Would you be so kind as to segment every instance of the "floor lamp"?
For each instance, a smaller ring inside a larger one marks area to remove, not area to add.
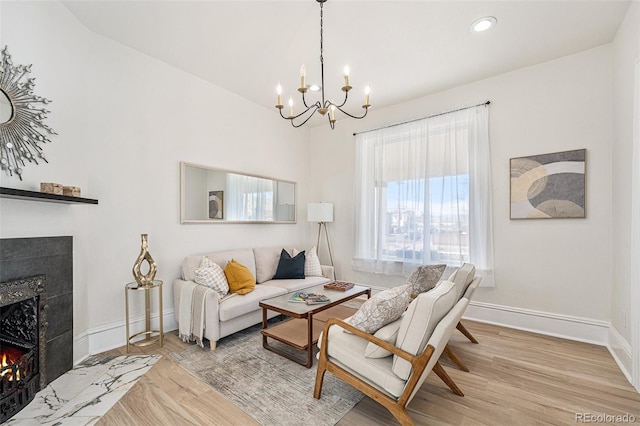
[[[316,247],[319,252],[320,246],[319,247],[322,230],[324,229],[324,233],[326,237],[330,259],[331,265],[334,269],[334,275],[333,279],[336,279],[335,268],[332,255],[330,240],[326,224],[332,222],[333,222],[333,203],[324,203],[309,203],[307,210],[307,218],[308,222],[317,222],[319,226],[318,229],[318,234]]]

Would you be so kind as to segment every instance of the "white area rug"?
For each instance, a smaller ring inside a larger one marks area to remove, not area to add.
[[[11,425],[93,425],[160,359],[160,355],[146,356],[137,356],[103,357],[94,357],[89,359],[63,375],[51,383],[44,389],[37,393],[33,401],[4,424]]]
[[[364,397],[360,392],[336,378],[330,373],[325,374],[321,400],[313,398],[316,370],[315,366],[308,369],[263,348],[261,339],[260,326],[255,326],[219,340],[216,351],[204,350],[196,345],[170,355],[181,365],[185,367],[226,397],[264,426],[298,426],[302,425],[333,426]]]

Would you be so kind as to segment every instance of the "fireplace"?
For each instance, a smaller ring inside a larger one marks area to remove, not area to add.
[[[18,410],[17,405],[29,400],[38,391],[73,367],[73,239],[69,236],[45,237],[0,239],[0,288],[0,316],[0,352],[7,352],[4,364],[0,355],[0,401],[0,424],[4,415],[13,416]],[[14,325],[22,326],[19,332],[12,329]],[[4,393],[12,395],[8,400]]]
[[[35,395],[46,384],[46,305],[45,276],[35,276],[28,278],[0,283],[0,423],[4,422],[27,405]]]

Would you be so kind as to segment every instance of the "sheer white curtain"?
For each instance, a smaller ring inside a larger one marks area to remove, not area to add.
[[[474,263],[479,270],[489,271],[493,268],[491,220],[491,174],[488,131],[488,106],[484,105],[360,134],[356,138],[356,196],[354,269],[378,273],[407,275],[420,264],[439,263],[458,265],[464,262]]]
[[[274,181],[250,176],[227,173],[225,201],[225,210],[228,220],[237,220],[241,221],[246,220],[254,221],[273,220],[274,200]]]

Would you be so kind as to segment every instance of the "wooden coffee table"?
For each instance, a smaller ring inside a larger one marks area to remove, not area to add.
[[[362,295],[371,296],[371,288],[355,284],[351,289],[344,291],[325,289],[322,284],[302,290],[310,292],[322,293],[331,300],[327,303],[311,305],[304,303],[296,303],[288,301],[291,294],[284,295],[264,300],[258,304],[263,310],[263,320],[262,339],[264,348],[309,368],[313,365],[313,349],[324,326],[324,322],[331,317],[344,318],[352,314],[355,310],[338,305]],[[274,339],[300,351],[307,351],[306,363],[288,353],[269,345],[268,338]],[[268,328],[267,315],[268,310],[274,311],[291,318]]]

